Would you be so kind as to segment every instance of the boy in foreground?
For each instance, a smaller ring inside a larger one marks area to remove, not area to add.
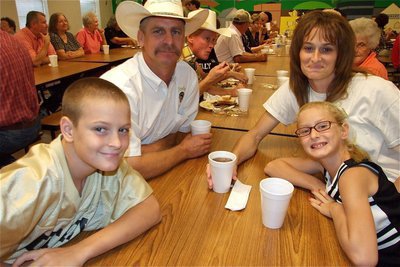
[[[122,159],[129,143],[130,113],[129,103],[124,93],[110,82],[96,78],[85,78],[72,83],[65,93],[62,104],[63,116],[60,122],[61,135],[49,144],[41,144],[34,146],[26,156],[0,170],[0,189],[1,193],[0,212],[0,260],[19,266],[27,261],[33,261],[33,265],[72,266],[80,266],[90,259],[135,238],[160,221],[160,212],[158,202],[152,194],[152,190],[139,173],[134,170]],[[71,246],[58,248],[83,231],[94,230],[104,228],[85,239]]]

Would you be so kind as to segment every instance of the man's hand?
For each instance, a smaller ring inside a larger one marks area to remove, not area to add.
[[[22,265],[30,261],[32,263],[28,266],[82,266],[85,262],[83,258],[78,251],[74,251],[73,247],[68,247],[64,248],[49,248],[29,251],[25,253],[18,257],[12,266],[17,267]]]
[[[193,136],[194,135],[189,134],[185,136],[185,137],[180,144],[181,148],[185,151],[187,158],[195,158],[203,155],[209,152],[211,147],[211,140],[212,136],[211,132],[206,134],[202,134]]]
[[[45,46],[49,47],[48,46],[50,43],[50,36],[51,35],[47,34],[46,35],[41,33],[40,34],[42,37],[44,41]]]
[[[229,70],[229,65],[225,62],[223,62],[211,69],[207,76],[207,78],[211,84],[217,83],[218,82],[226,78],[226,75]]]

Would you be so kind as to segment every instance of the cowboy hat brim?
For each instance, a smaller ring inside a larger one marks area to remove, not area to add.
[[[116,19],[119,26],[128,36],[134,39],[137,39],[137,35],[139,28],[140,22],[144,19],[148,17],[161,17],[181,19],[181,20],[185,21],[185,35],[189,35],[198,29],[204,22],[207,18],[208,14],[208,10],[204,10],[195,16],[191,18],[184,17],[179,15],[175,14],[168,13],[168,7],[166,7],[165,12],[161,13],[152,13],[143,6],[135,2],[131,1],[123,1],[117,6],[116,13]]]

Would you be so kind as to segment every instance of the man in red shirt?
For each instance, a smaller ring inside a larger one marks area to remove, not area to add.
[[[15,160],[11,154],[23,148],[35,140],[40,129],[40,120],[38,116],[39,106],[36,89],[35,90],[34,74],[31,59],[28,52],[24,46],[17,41],[15,37],[0,29],[0,104],[1,108],[0,113],[0,167],[4,166]]]
[[[45,14],[37,11],[30,11],[27,15],[26,23],[26,27],[17,32],[15,35],[19,41],[21,41],[28,50],[34,66],[39,66],[43,64],[48,64],[49,60],[48,55],[55,55],[56,53],[54,48],[50,42],[50,38],[48,32],[48,26],[46,21]]]

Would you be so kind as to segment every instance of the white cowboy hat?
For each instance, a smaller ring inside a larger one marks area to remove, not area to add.
[[[140,22],[145,18],[154,16],[161,17],[181,19],[185,21],[185,35],[188,35],[197,30],[204,22],[207,18],[208,11],[199,12],[196,16],[190,18],[184,17],[181,0],[148,0],[144,6],[132,1],[123,1],[117,6],[116,13],[116,19],[119,26],[129,37],[137,39],[137,33],[139,29]]]
[[[204,29],[207,30],[229,37],[231,36],[231,32],[230,29],[226,28],[223,28],[217,29],[216,25],[217,19],[216,12],[211,10],[208,10],[208,16],[205,22],[201,25],[200,29]],[[192,18],[193,17],[200,12],[204,10],[205,9],[199,9],[194,11],[193,11],[188,14],[188,18]]]

